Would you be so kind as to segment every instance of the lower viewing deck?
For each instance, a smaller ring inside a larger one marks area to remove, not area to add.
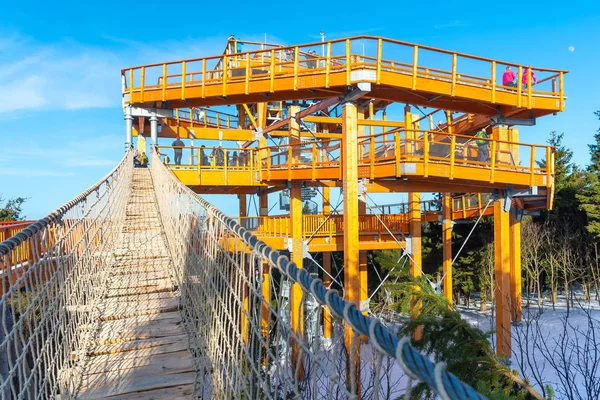
[[[180,310],[179,293],[173,284],[170,274],[171,259],[164,238],[149,169],[136,169],[133,176],[132,191],[127,206],[125,223],[121,235],[113,250],[112,266],[105,270],[107,284],[104,295],[99,305],[98,327],[84,365],[77,399],[173,399],[193,398],[196,371],[188,349],[188,338],[184,330]]]

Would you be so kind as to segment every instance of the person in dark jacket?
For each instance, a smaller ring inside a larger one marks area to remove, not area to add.
[[[181,165],[182,155],[182,149],[185,145],[183,141],[180,138],[178,134],[175,141],[171,144],[174,148],[174,164],[177,165]]]

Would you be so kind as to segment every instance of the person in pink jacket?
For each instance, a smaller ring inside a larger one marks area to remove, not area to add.
[[[523,88],[527,88],[528,78],[528,74],[531,73],[531,81],[532,85],[536,83],[537,81],[537,79],[533,71],[531,68],[527,68],[523,74],[522,76],[522,80]]]
[[[505,71],[502,77],[502,85],[504,86],[515,87],[516,85],[515,81],[516,77],[516,75],[509,65],[507,66]]]

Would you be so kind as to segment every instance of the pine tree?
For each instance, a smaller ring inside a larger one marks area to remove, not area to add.
[[[17,221],[23,219],[22,212],[22,204],[28,199],[19,197],[18,198],[10,199],[0,208],[0,221]],[[0,206],[5,201],[0,195]]]
[[[491,399],[514,399],[541,398],[540,394],[510,370],[495,354],[490,344],[491,332],[485,333],[471,325],[461,317],[460,313],[451,309],[446,299],[435,292],[424,278],[409,278],[400,285],[400,295],[396,310],[401,312],[409,308],[414,298],[418,297],[422,307],[420,314],[403,326],[399,332],[399,336],[411,336],[418,327],[422,327],[423,336],[421,340],[411,343],[417,348],[430,356],[437,362],[442,361],[447,364],[447,370]],[[412,398],[438,398],[428,385],[421,383],[414,388]],[[477,374],[473,373],[476,368]]]
[[[600,169],[600,128],[594,136],[595,143],[588,146],[590,151],[591,161],[584,176],[584,184],[582,189],[576,197],[580,204],[580,209],[585,212],[587,219],[586,229],[591,233],[596,240],[600,240],[600,181],[599,177]],[[595,114],[600,120],[600,111],[596,111]]]

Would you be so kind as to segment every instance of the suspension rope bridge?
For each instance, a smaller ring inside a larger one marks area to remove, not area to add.
[[[387,397],[383,387],[393,387],[397,396],[408,389],[394,381],[425,381],[444,399],[480,399],[485,398],[410,346],[408,338],[400,339],[377,320],[365,316],[338,295],[257,238],[179,182],[160,162],[153,162],[150,170],[134,169],[130,151],[108,176],[57,210],[0,244],[2,283],[0,343],[1,398],[180,398],[184,396],[206,398],[318,398],[338,396],[353,398],[370,389],[372,398]],[[336,332],[345,326],[368,338],[370,346],[363,347],[360,360],[349,360],[342,340],[335,340],[327,350],[318,337],[299,336],[290,324],[292,314],[302,312],[289,307],[290,284],[300,286],[303,304],[313,298],[332,312]],[[272,276],[273,301],[267,302],[258,281],[268,275]],[[360,372],[345,374],[346,365],[359,365]],[[395,360],[397,367],[384,370],[380,365]]]

